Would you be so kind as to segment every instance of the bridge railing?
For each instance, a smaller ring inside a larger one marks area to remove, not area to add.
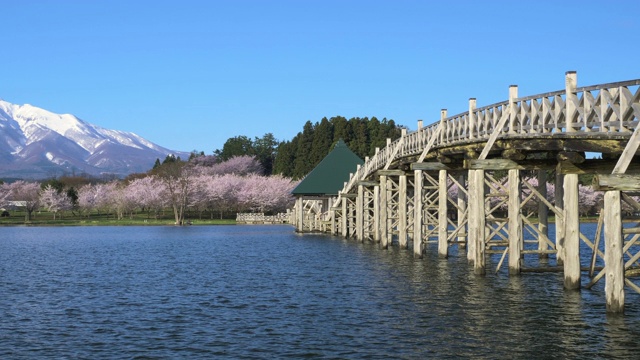
[[[376,171],[385,168],[398,159],[421,154],[431,139],[433,148],[468,142],[485,142],[497,131],[497,137],[543,135],[552,136],[561,134],[584,135],[599,133],[613,133],[630,134],[638,127],[640,120],[640,79],[576,88],[576,72],[567,72],[565,80],[565,89],[521,98],[517,98],[517,86],[510,87],[510,100],[475,109],[475,99],[470,99],[469,111],[445,118],[410,133],[403,132],[403,136],[387,145],[357,169],[343,188],[342,193],[349,193],[359,180],[363,180]]]

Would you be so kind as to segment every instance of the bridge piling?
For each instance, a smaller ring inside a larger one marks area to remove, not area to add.
[[[423,251],[422,245],[424,220],[423,209],[423,177],[422,170],[414,170],[414,222],[413,247],[414,257],[421,258]]]
[[[447,182],[448,178],[446,170],[440,170],[439,172],[438,185],[439,183],[438,192],[438,254],[440,258],[447,258],[449,246],[448,241],[448,213],[447,209],[448,195],[448,189]]]
[[[520,274],[522,260],[521,257],[523,248],[522,223],[520,212],[521,210],[520,205],[522,189],[521,187],[520,170],[518,169],[508,169],[508,176],[509,195],[508,202],[508,218],[509,226],[508,230],[509,242],[509,275],[516,275]]]
[[[458,244],[459,255],[466,248],[468,261],[477,275],[485,275],[487,264],[499,260],[496,273],[508,255],[508,274],[545,270],[531,267],[553,265],[553,260],[564,272],[563,283],[566,289],[576,290],[581,288],[580,243],[584,242],[593,251],[590,287],[604,276],[608,312],[619,313],[624,311],[625,287],[640,293],[640,287],[631,281],[640,271],[640,224],[623,227],[622,217],[640,213],[640,202],[632,197],[640,193],[640,169],[636,155],[640,146],[640,79],[617,83],[577,88],[577,73],[570,71],[565,73],[563,90],[519,98],[517,85],[509,86],[509,100],[477,109],[475,98],[469,99],[469,110],[449,118],[443,108],[438,122],[425,126],[419,121],[417,131],[409,133],[403,129],[401,138],[393,142],[387,138],[387,148],[380,150],[352,175],[330,210],[332,214],[328,218],[312,214],[327,207],[298,199],[291,217],[298,231],[326,229],[327,219],[331,221],[331,232],[362,241],[373,240],[385,249],[397,239],[399,247],[406,248],[412,243],[414,257],[420,257],[436,243],[439,258],[447,258],[450,245]],[[580,233],[579,174],[607,174],[607,170],[613,174],[598,180],[604,195],[603,223],[605,252],[599,251],[597,242]],[[555,218],[555,244],[549,233],[549,211]],[[585,152],[601,153],[604,160],[585,159]],[[624,215],[621,201],[634,210]],[[548,186],[554,187],[554,198],[547,198]],[[458,187],[457,194],[449,194],[452,185]],[[620,157],[612,173],[612,159]],[[594,277],[595,269],[601,267],[605,268]],[[531,255],[542,260],[529,261]],[[412,172],[406,173],[409,164]],[[533,177],[537,184],[528,181]],[[554,168],[555,174],[547,175]]]
[[[564,181],[564,218],[565,222],[564,241],[564,288],[571,290],[575,290],[580,289],[580,276],[581,272],[580,265],[580,254],[579,250],[580,240],[579,215],[578,174],[566,174]]]

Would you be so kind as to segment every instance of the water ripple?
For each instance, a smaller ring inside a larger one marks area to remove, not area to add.
[[[287,226],[238,226],[234,227],[20,228],[1,228],[0,249],[0,359],[61,358],[204,359],[217,358],[269,359],[274,358],[382,359],[449,358],[633,358],[640,350],[640,313],[637,295],[627,295],[627,314],[622,317],[606,317],[602,291],[564,292],[560,274],[528,274],[517,278],[491,273],[484,277],[475,276],[464,255],[455,253],[447,260],[439,259],[432,248],[423,259],[414,259],[410,252],[396,248],[381,250],[372,244],[360,244],[342,239],[312,235],[298,236]]]

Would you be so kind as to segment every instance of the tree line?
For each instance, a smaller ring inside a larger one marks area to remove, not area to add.
[[[276,174],[295,179],[301,179],[309,173],[330,151],[339,139],[344,140],[351,150],[363,159],[374,154],[376,147],[383,148],[386,144],[387,137],[394,140],[401,136],[401,128],[392,120],[384,119],[354,117],[350,119],[340,116],[328,118],[325,117],[318,122],[307,121],[300,132],[290,140],[278,142],[270,132],[261,137],[257,137],[253,140],[246,136],[241,135],[230,138],[225,142],[222,148],[214,151],[215,156],[222,160],[228,159],[234,156],[255,156],[262,166],[265,175]]]

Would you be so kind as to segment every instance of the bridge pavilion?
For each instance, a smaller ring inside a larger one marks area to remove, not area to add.
[[[328,231],[328,227],[331,223],[335,228],[335,217],[329,217],[329,207],[337,198],[339,193],[353,174],[357,171],[364,161],[351,151],[344,141],[340,139],[331,151],[301,182],[291,193],[296,197],[296,202],[293,210],[295,227],[297,232]]]

